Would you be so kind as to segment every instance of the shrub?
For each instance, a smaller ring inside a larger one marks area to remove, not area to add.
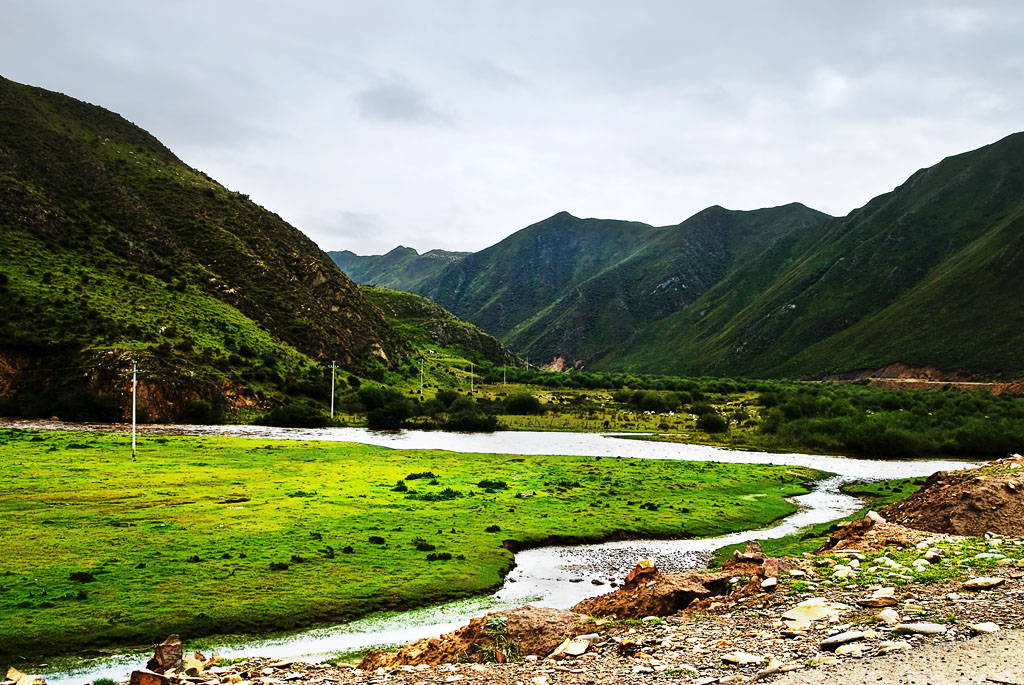
[[[446,408],[450,407],[454,401],[460,397],[458,393],[452,390],[439,390],[434,398],[437,400]]]
[[[704,414],[699,416],[696,422],[696,427],[700,430],[710,433],[719,433],[727,431],[728,425],[724,418],[717,414]]]
[[[303,403],[292,403],[274,409],[258,419],[257,423],[264,425],[280,427],[313,428],[322,428],[330,425],[330,419],[322,410],[315,406]]]
[[[477,487],[492,490],[507,489],[508,485],[505,481],[484,479],[477,483]]]
[[[521,393],[510,396],[504,401],[505,413],[516,415],[534,415],[543,413],[544,409],[542,404],[535,396],[525,393]]]
[[[380,536],[369,536],[368,541],[369,543],[379,545],[385,545],[385,539]]]
[[[445,429],[453,431],[470,432],[490,432],[498,429],[498,421],[496,417],[470,410],[463,410],[454,414],[443,424]]]

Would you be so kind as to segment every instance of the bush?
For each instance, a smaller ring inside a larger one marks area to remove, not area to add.
[[[221,407],[205,400],[199,399],[192,399],[185,406],[180,417],[181,423],[194,424],[219,424],[224,422],[224,413]]]
[[[498,429],[498,421],[496,417],[470,410],[463,410],[454,414],[443,424],[445,429],[453,431],[470,432],[490,432]]]
[[[374,430],[393,430],[402,428],[408,419],[414,415],[413,406],[408,400],[403,399],[370,411],[367,415],[367,426]]]
[[[535,396],[525,393],[513,394],[504,401],[505,413],[516,415],[535,415],[544,413],[544,408],[541,402]]]
[[[717,433],[726,432],[728,428],[728,424],[724,418],[717,414],[701,414],[696,421],[696,427],[700,430],[710,433]]]
[[[330,418],[319,408],[309,404],[294,403],[285,405],[274,409],[258,419],[257,423],[264,425],[279,427],[314,428],[322,428],[330,425]]]
[[[508,485],[505,481],[484,479],[477,483],[477,487],[492,490],[507,489]]]
[[[437,400],[446,408],[450,407],[454,401],[460,397],[458,393],[452,390],[446,390],[439,390],[434,398]]]

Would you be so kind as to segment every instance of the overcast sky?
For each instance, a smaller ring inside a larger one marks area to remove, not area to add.
[[[832,214],[843,214],[897,185],[917,169],[1024,129],[1024,2],[805,2],[569,1],[211,0],[0,0],[0,75],[55,90],[114,110],[157,136],[186,162],[281,215],[325,248],[377,254],[398,245],[475,251],[563,209],[580,216],[675,224],[710,204],[747,210],[798,201]]]

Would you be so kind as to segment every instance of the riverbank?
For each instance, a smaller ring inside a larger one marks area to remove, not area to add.
[[[367,670],[350,663],[319,665],[298,661],[252,658],[233,664],[215,662],[194,672],[191,681],[214,685],[237,682],[366,683],[588,683],[592,685],[672,681],[695,685],[755,682],[802,683],[916,682],[947,683],[978,682],[1013,683],[1020,672],[1021,629],[1024,618],[1024,539],[996,536],[965,537],[919,532],[884,523],[880,526],[860,525],[835,548],[781,566],[773,586],[751,592],[749,576],[738,567],[737,591],[697,601],[679,613],[639,620],[571,619],[572,614],[523,610],[513,627],[512,611],[493,615],[483,623],[504,626],[476,634],[477,643],[462,642],[470,633],[460,631],[402,650],[412,661],[389,663],[377,657],[364,660]],[[566,629],[585,636],[574,641],[568,652],[551,654]],[[449,641],[465,651],[466,659],[436,663]],[[668,576],[644,574],[644,587],[673,582]],[[543,640],[527,621],[535,621],[538,628],[557,631]],[[502,649],[506,663],[494,663]]]
[[[786,498],[806,491],[805,483],[822,475],[806,468],[644,460],[453,453],[431,450],[395,450],[365,445],[219,437],[143,437],[136,462],[131,460],[123,434],[5,430],[0,437],[0,508],[5,522],[0,604],[0,661],[27,660],[90,648],[149,643],[175,631],[190,636],[286,629],[328,621],[346,621],[378,611],[436,604],[493,589],[512,565],[510,546],[529,547],[562,535],[594,541],[620,536],[683,537],[719,534],[767,524],[796,510]]]

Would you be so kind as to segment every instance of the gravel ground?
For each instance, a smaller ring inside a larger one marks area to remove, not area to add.
[[[961,643],[930,645],[911,652],[892,654],[861,662],[846,662],[782,676],[773,681],[773,685],[807,685],[819,683],[871,683],[879,685],[910,685],[972,683],[1024,685],[1024,631],[1014,630],[976,637]]]

